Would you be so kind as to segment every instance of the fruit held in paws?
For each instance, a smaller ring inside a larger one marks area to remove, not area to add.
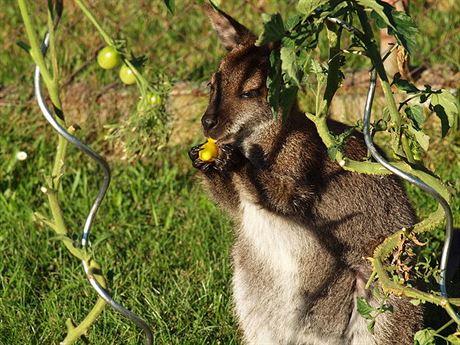
[[[216,144],[216,140],[212,139],[213,138],[208,138],[207,142],[201,146],[202,148],[199,152],[199,159],[205,162],[210,162],[217,158],[218,154],[218,148]]]

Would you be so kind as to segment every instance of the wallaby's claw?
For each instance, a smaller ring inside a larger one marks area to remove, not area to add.
[[[230,171],[234,169],[240,165],[242,161],[242,155],[237,147],[230,144],[224,144],[219,147],[219,155],[217,159],[216,157],[215,163],[216,169],[220,171]]]
[[[202,161],[199,157],[199,153],[202,148],[203,143],[192,147],[189,151],[188,154],[192,162],[193,167],[200,170],[204,172],[208,172],[212,169],[222,172],[227,171],[231,171],[238,167],[241,164],[243,157],[241,153],[237,147],[230,144],[223,144],[219,146],[219,155],[214,161],[206,162]]]
[[[192,162],[193,167],[200,170],[204,172],[208,172],[210,169],[215,167],[214,164],[207,162],[205,162],[199,159],[196,159],[196,160]]]
[[[202,148],[203,143],[198,145],[194,146],[188,151],[189,158],[193,161],[192,162],[198,159],[199,155],[199,152]]]
[[[199,153],[203,148],[202,149],[203,144],[199,144],[199,145],[194,146],[189,150],[188,154],[192,162],[193,167],[200,170],[204,172],[208,172],[211,168],[215,168],[215,166],[214,162],[206,162],[202,161],[199,157]]]

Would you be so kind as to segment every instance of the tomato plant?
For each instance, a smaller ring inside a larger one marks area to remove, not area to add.
[[[100,67],[104,69],[112,69],[118,66],[121,62],[121,58],[120,54],[116,49],[115,47],[111,46],[107,46],[102,49],[99,52],[97,56],[97,61]]]

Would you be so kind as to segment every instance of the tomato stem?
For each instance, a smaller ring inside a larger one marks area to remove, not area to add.
[[[114,41],[110,36],[102,27],[96,19],[88,7],[83,0],[75,0],[76,4],[79,6],[82,11],[86,16],[89,19],[99,32],[103,38],[107,45],[114,46],[115,42]]]
[[[59,89],[59,71],[57,57],[52,0],[48,1],[47,23],[50,41],[49,42],[50,57],[53,70],[53,76],[49,71],[37,36],[33,19],[30,17],[26,0],[17,0],[26,30],[26,34],[30,43],[30,54],[34,62],[39,67],[40,72],[54,108],[54,114],[58,123],[62,126],[65,126],[65,120],[63,115]],[[59,203],[57,192],[60,187],[60,183],[64,168],[68,142],[63,137],[59,135],[52,169],[51,176],[48,180],[48,187],[43,187],[42,190],[47,196],[52,217],[51,221],[42,216],[37,218],[49,226],[57,234],[61,237],[61,241],[70,253],[75,257],[81,260],[89,260],[88,255],[81,249],[75,246],[72,240],[67,236],[68,232],[63,213]],[[69,318],[67,322],[68,334],[61,344],[68,345],[72,344],[79,339],[82,335],[86,334],[88,329],[97,319],[105,307],[106,303],[103,299],[99,297],[95,305],[79,326],[75,327]],[[104,278],[100,276],[101,285],[106,286]],[[71,126],[68,131],[72,133],[75,129]]]

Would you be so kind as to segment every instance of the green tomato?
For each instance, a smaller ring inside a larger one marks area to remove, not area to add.
[[[148,95],[148,100],[151,106],[152,105],[154,107],[160,106],[162,102],[162,100],[160,95],[156,93],[152,93]]]
[[[135,83],[136,82],[136,78],[133,71],[125,64],[124,63],[120,69],[119,76],[122,82],[127,85],[131,85]]]
[[[112,69],[119,65],[121,61],[121,56],[113,46],[107,46],[102,49],[99,52],[97,56],[97,61],[100,67],[104,69]]]

